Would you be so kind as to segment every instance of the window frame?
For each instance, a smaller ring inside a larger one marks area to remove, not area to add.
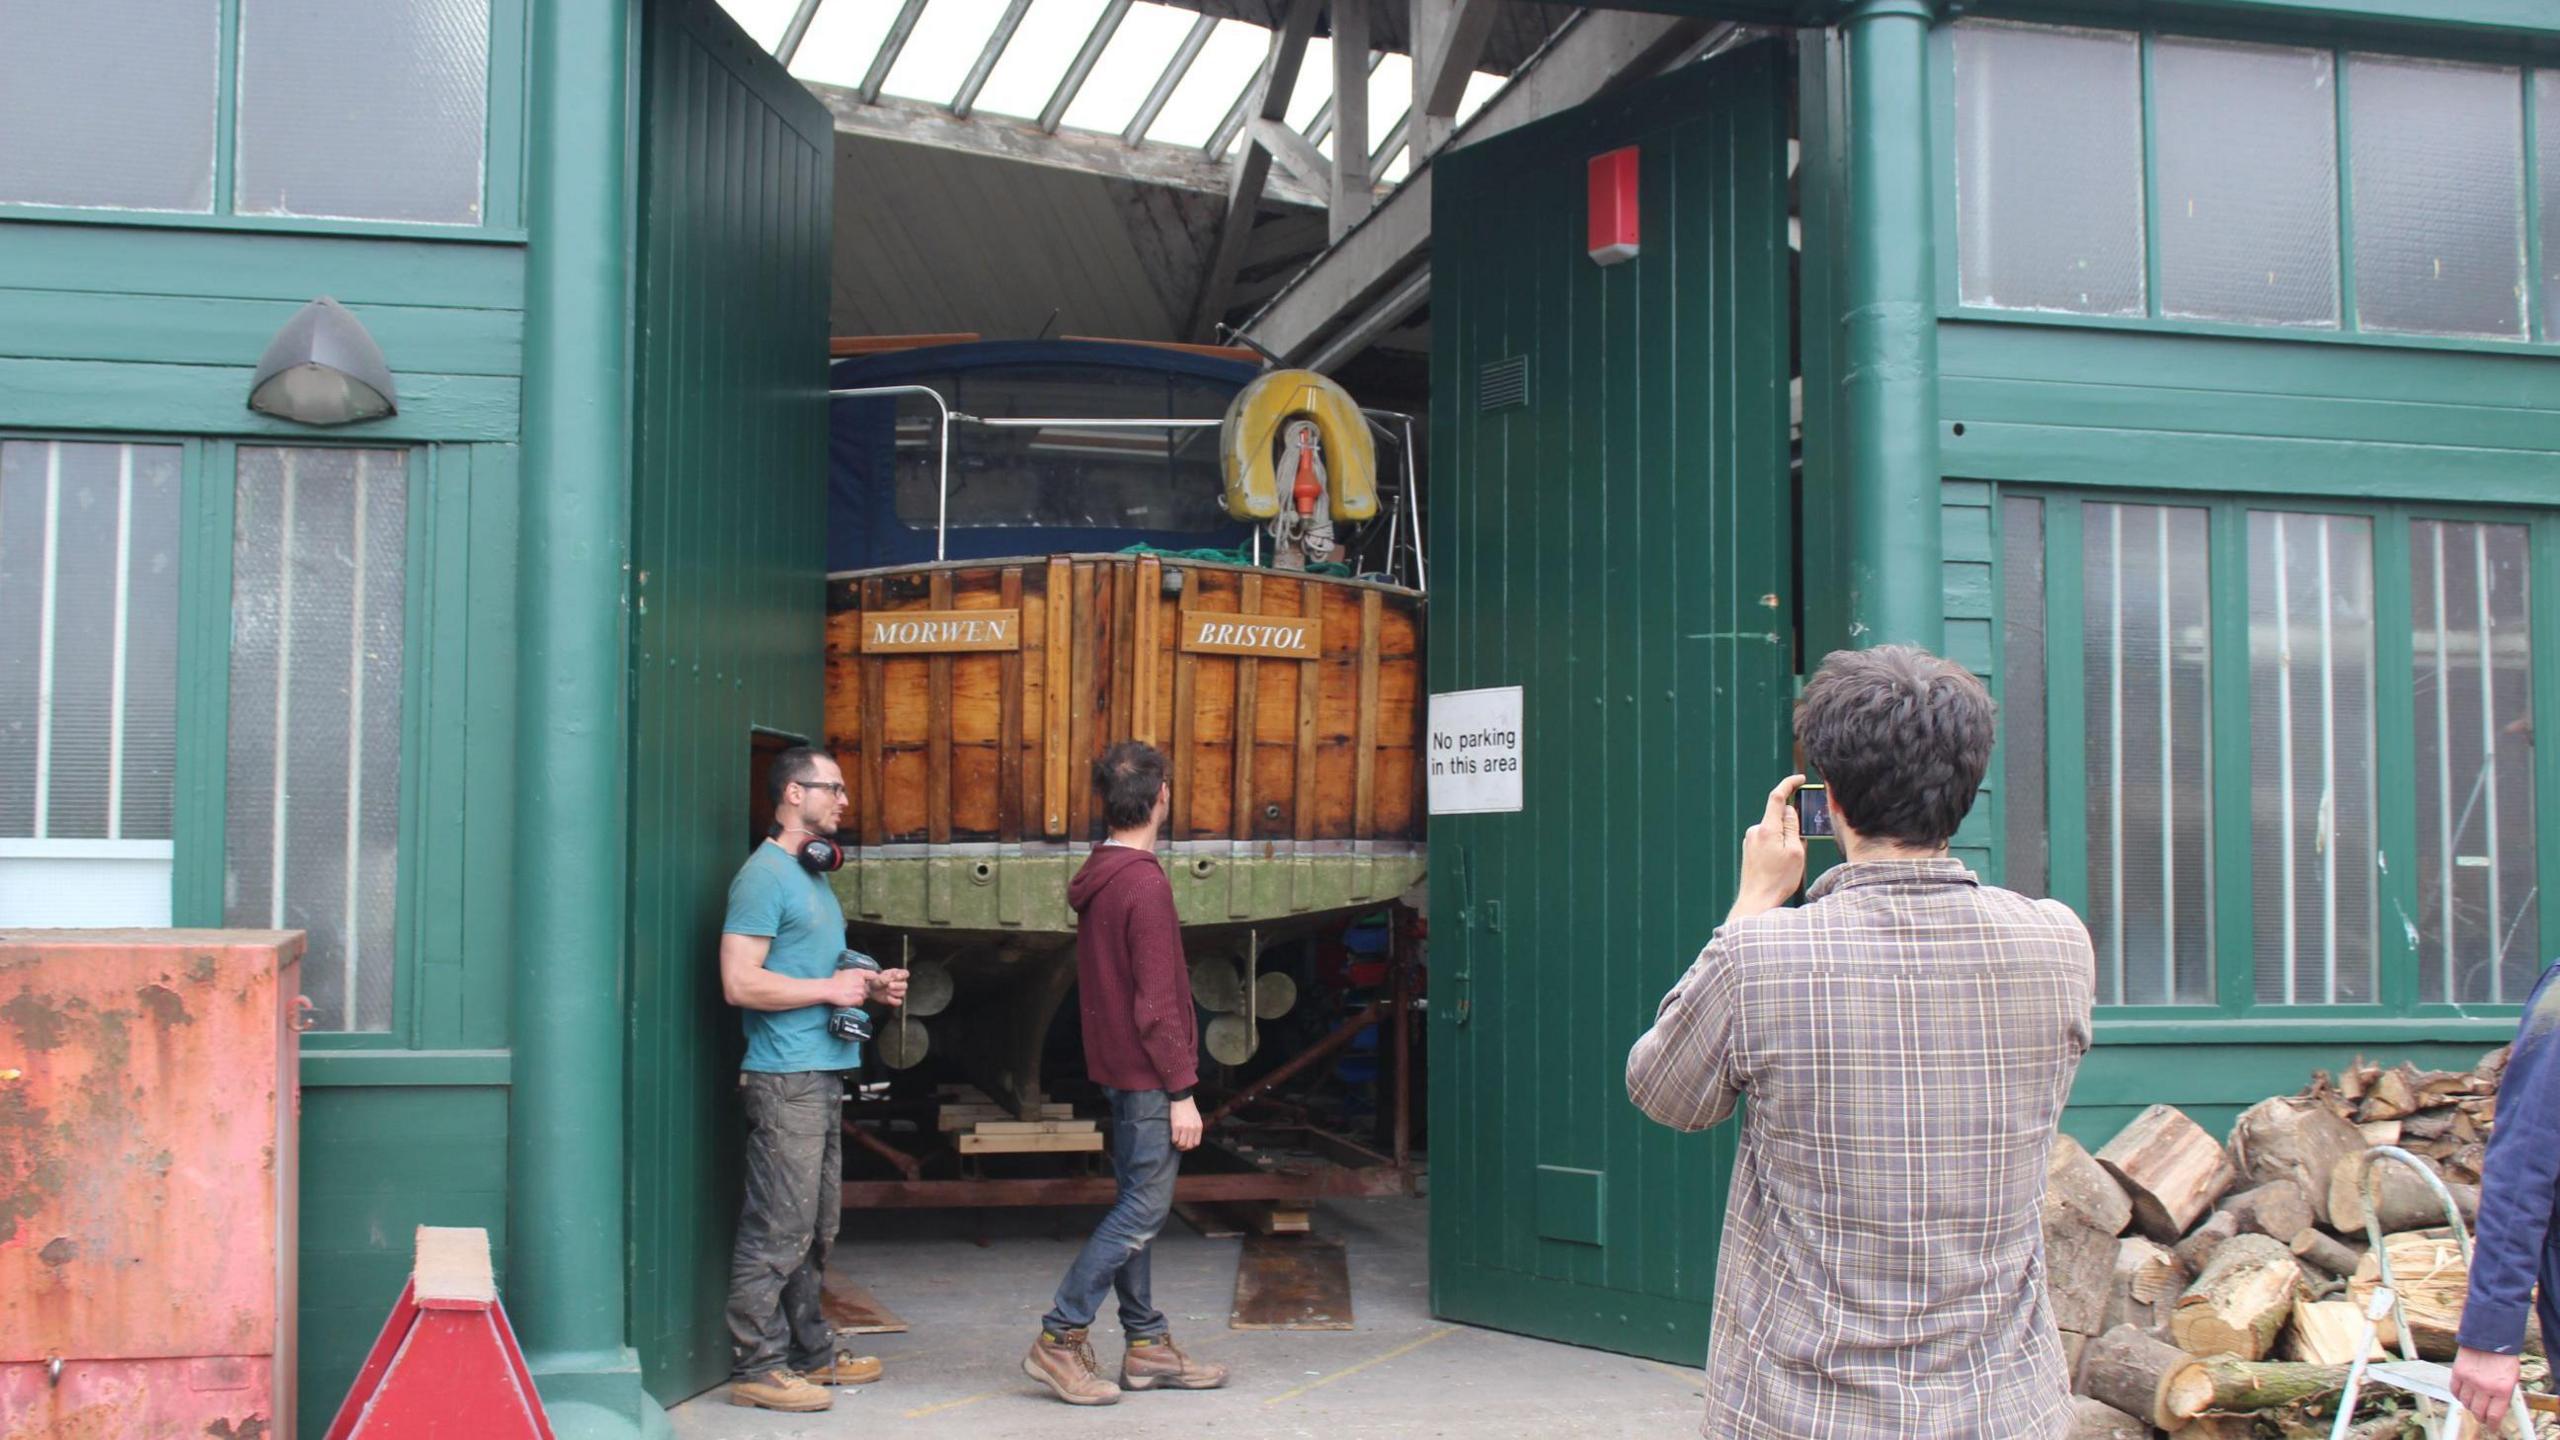
[[[0,202],[0,219],[137,226],[197,230],[307,233],[522,243],[526,238],[523,195],[528,121],[529,0],[487,0],[490,19],[481,174],[481,209],[479,221],[444,223],[234,213],[242,0],[216,0],[220,7],[214,135],[213,206],[209,212],[62,206]]]
[[[2024,14],[2007,9],[1969,17],[1993,23],[2085,30],[2131,31],[2138,37],[2142,112],[2142,214],[2147,314],[2137,317],[1981,307],[1964,303],[1957,225],[1957,95],[1954,22],[1934,26],[1931,39],[1930,139],[1936,196],[1933,218],[1940,319],[2303,342],[2315,344],[2482,353],[2560,352],[2560,298],[2548,278],[2542,240],[2542,167],[2560,159],[2540,156],[2536,75],[2560,75],[2560,61],[2481,43],[2359,43],[2333,34],[2199,22],[2138,26],[2109,23],[2101,17]],[[2164,313],[2160,288],[2153,48],[2160,38],[2282,46],[2330,53],[2337,129],[2338,323],[2336,328],[2178,318]],[[2491,65],[2518,72],[2522,137],[2523,329],[2513,337],[2442,335],[2358,329],[2352,171],[2353,135],[2346,92],[2351,59],[2357,55]]]
[[[1994,564],[2006,566],[2006,498],[2031,497],[2042,502],[2045,646],[2045,805],[2048,816],[2086,813],[2088,736],[2079,583],[2084,504],[2180,505],[2208,510],[2212,710],[2214,1000],[2213,1004],[2100,1006],[2101,1020],[2174,1034],[2199,1021],[2319,1025],[2337,1033],[2360,1033],[2378,1022],[2480,1022],[2485,1033],[2508,1029],[2521,1004],[2448,1003],[2421,998],[2419,955],[2390,921],[2417,912],[2418,817],[2414,629],[2391,618],[2413,614],[2410,543],[2413,521],[2519,525],[2527,532],[2532,704],[2542,714],[2560,711],[2560,513],[2522,507],[2353,498],[2281,491],[2227,492],[2100,488],[2046,483],[1990,482]],[[2377,891],[2376,1000],[2371,1004],[2289,1005],[2257,1001],[2253,873],[2261,838],[2252,833],[2251,787],[2260,775],[2248,706],[2233,699],[2249,694],[2248,519],[2253,511],[2360,516],[2372,524],[2375,623],[2375,833],[2386,868]],[[2551,797],[2560,794],[2560,746],[2535,746],[2530,777],[2536,818],[2536,877],[2543,896],[2560,894],[2560,844],[2546,843]],[[2086,829],[2056,826],[2049,831],[2047,893],[2085,914],[2091,880]],[[1999,787],[1986,820],[1996,878],[2005,879],[2005,787]],[[2537,896],[2537,940],[2543,957],[2560,950],[2560,906]],[[1992,586],[1995,653],[2010,629],[2003,571]],[[2003,666],[1992,676],[1995,698],[2006,697],[2009,676]],[[2004,776],[2005,740],[1990,766],[1995,781]]]
[[[419,795],[431,668],[435,592],[455,588],[460,576],[438,570],[437,527],[450,524],[434,483],[446,446],[345,436],[213,438],[153,432],[89,432],[7,426],[0,439],[170,445],[180,450],[180,520],[176,738],[172,820],[171,924],[179,929],[225,927],[233,528],[238,451],[243,448],[363,449],[404,455],[410,503],[406,506],[403,605],[408,638],[403,655],[393,1000],[391,1024],[383,1031],[314,1030],[303,1035],[304,1050],[409,1050],[423,1043],[418,977],[423,955],[420,846],[427,842]]]

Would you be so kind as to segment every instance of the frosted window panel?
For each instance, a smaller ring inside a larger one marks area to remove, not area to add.
[[[2252,883],[2256,997],[2267,1004],[2361,1004],[2375,1001],[2378,848],[2375,829],[2374,634],[2371,524],[2363,517],[2255,512],[2249,516],[2249,552]]]
[[[2092,314],[2137,315],[2145,312],[2139,47],[2133,34],[1967,22],[1956,27],[1959,256],[1964,304]]]
[[[406,534],[405,457],[395,452],[244,447],[239,453],[235,500],[227,812],[226,924],[305,930],[309,936],[303,982],[321,1029],[382,1031],[391,1025],[395,955]]]
[[[2435,1003],[2519,1003],[2530,990],[2540,966],[2533,758],[2528,539],[2524,526],[2422,521],[2412,524],[2413,686],[2418,795],[2417,918],[2421,1001]]]
[[[2537,152],[2542,273],[2539,279],[2545,339],[2560,338],[2560,71],[2545,70],[2536,73]]]
[[[2153,111],[2162,305],[2166,314],[2233,322],[2334,327],[2338,321],[2338,215],[2334,59],[2317,50],[2162,39],[2152,46]]]
[[[235,206],[242,213],[464,224],[480,221],[491,0],[242,0]]]
[[[166,841],[171,837],[176,681],[178,449],[173,446],[0,440],[0,617],[0,781],[0,839],[51,841]]]
[[[2002,506],[2004,628],[1998,725],[2002,762],[2000,779],[2004,824],[2004,886],[2021,893],[2040,896],[2050,893],[2047,795],[2046,680],[2047,647],[2045,598],[2043,501],[2032,497],[2005,497]]]
[[[2348,96],[2353,152],[2354,269],[2360,326],[2368,330],[2501,337],[2522,335],[2524,310],[2523,146],[2520,77],[2517,70],[2358,55],[2349,58]]]
[[[212,208],[220,13],[219,0],[8,0],[0,5],[0,203],[207,212]]]
[[[2104,1004],[2196,1004],[2215,998],[2212,876],[2210,634],[2207,511],[2195,508],[2092,504],[2083,507],[2083,653],[2089,780],[2088,812],[2089,920],[2098,958],[2098,1000]]]

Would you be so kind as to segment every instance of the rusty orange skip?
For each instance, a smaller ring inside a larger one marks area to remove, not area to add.
[[[284,1440],[292,1430],[296,1143],[298,1112],[296,1004],[303,939],[299,933],[238,931],[0,932],[0,1440],[173,1436]]]

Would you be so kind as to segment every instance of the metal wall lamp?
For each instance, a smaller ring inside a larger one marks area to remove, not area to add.
[[[302,307],[277,331],[257,364],[248,403],[253,410],[306,425],[329,426],[379,418],[398,413],[396,386],[381,350],[362,323],[344,307],[325,295]]]

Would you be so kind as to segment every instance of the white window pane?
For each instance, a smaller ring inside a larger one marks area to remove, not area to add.
[[[242,213],[469,224],[481,219],[491,0],[242,0],[235,206]]]
[[[2372,330],[2499,337],[2521,335],[2524,312],[2523,149],[2520,74],[2512,69],[2358,55],[2350,57],[2348,93],[2353,152],[2354,267],[2360,326]]]
[[[2437,1003],[2520,1003],[2539,969],[2527,532],[2522,526],[2416,521],[2411,532],[2415,736],[2417,771],[2420,1000]]]
[[[1370,75],[1368,88],[1369,142],[1373,148],[1383,143],[1389,131],[1402,120],[1410,108],[1412,85],[1412,63],[1407,55],[1389,53],[1382,56]]]
[[[2152,47],[2162,306],[2167,314],[2235,322],[2335,326],[2339,319],[2336,115],[2333,56],[2327,51],[2163,38]]]
[[[0,617],[0,791],[0,839],[166,842],[171,836],[176,682],[178,450],[175,446],[0,440]]]
[[[226,839],[226,924],[308,931],[304,984],[322,1029],[381,1031],[391,1024],[394,963],[406,537],[405,455],[395,452],[252,447],[239,451],[235,503]]]
[[[2024,894],[2042,896],[2049,894],[2049,835],[2047,810],[2046,675],[2047,660],[2043,504],[2039,497],[2003,497],[2001,515],[2004,628],[1998,725],[2002,762],[2000,778],[2004,837],[2004,886]]]
[[[1483,71],[1471,72],[1453,119],[1454,125],[1463,126],[1486,103],[1508,84],[1508,77]]]
[[[800,0],[720,0],[721,7],[749,36],[760,49],[771,54],[785,33]],[[851,8],[872,8],[862,4],[860,0],[851,0]]]
[[[216,0],[8,0],[0,5],[0,203],[208,212],[212,205],[220,8]]]
[[[2361,1004],[2375,1001],[2378,858],[2375,819],[2374,623],[2371,524],[2363,517],[2252,511],[2249,519],[2252,769],[2252,880],[2256,996],[2262,1004]]]
[[[0,840],[0,928],[165,928],[171,924],[173,904],[173,844],[167,840]]]
[[[981,91],[974,108],[978,112],[1024,118],[1035,118],[1048,102],[1104,10],[1104,0],[1035,0]]]
[[[2541,287],[2544,339],[2560,337],[2560,71],[2548,70],[2536,72],[2536,98],[2539,211],[2542,262]]]
[[[1165,5],[1144,3],[1133,5],[1062,119],[1063,127],[1116,134],[1124,131],[1135,117],[1140,105],[1180,49],[1197,16]]]
[[[2146,312],[2142,195],[2143,173],[2139,46],[2133,34],[1967,22],[1956,27],[1959,254],[1963,301],[1974,306],[2132,316]]]
[[[1268,55],[1271,33],[1261,27],[1235,20],[1222,20],[1144,138],[1179,145],[1204,146],[1244,89],[1255,81]]]
[[[829,0],[821,5],[792,62],[791,72],[796,78],[849,88],[861,86],[882,42],[900,12],[901,5],[890,0]]]
[[[1328,37],[1316,36],[1308,42],[1304,59],[1298,73],[1284,120],[1291,128],[1303,131],[1313,123],[1316,114],[1333,95],[1332,45]]]
[[[1005,0],[933,0],[926,7],[883,85],[888,94],[948,105],[994,31],[1006,7]],[[893,11],[896,7],[881,0],[880,8]]]
[[[2100,1004],[2208,1004],[2214,997],[2210,732],[2211,703],[2206,510],[2092,503],[2083,507],[2083,646],[2087,720],[2089,921],[2098,956]]]

